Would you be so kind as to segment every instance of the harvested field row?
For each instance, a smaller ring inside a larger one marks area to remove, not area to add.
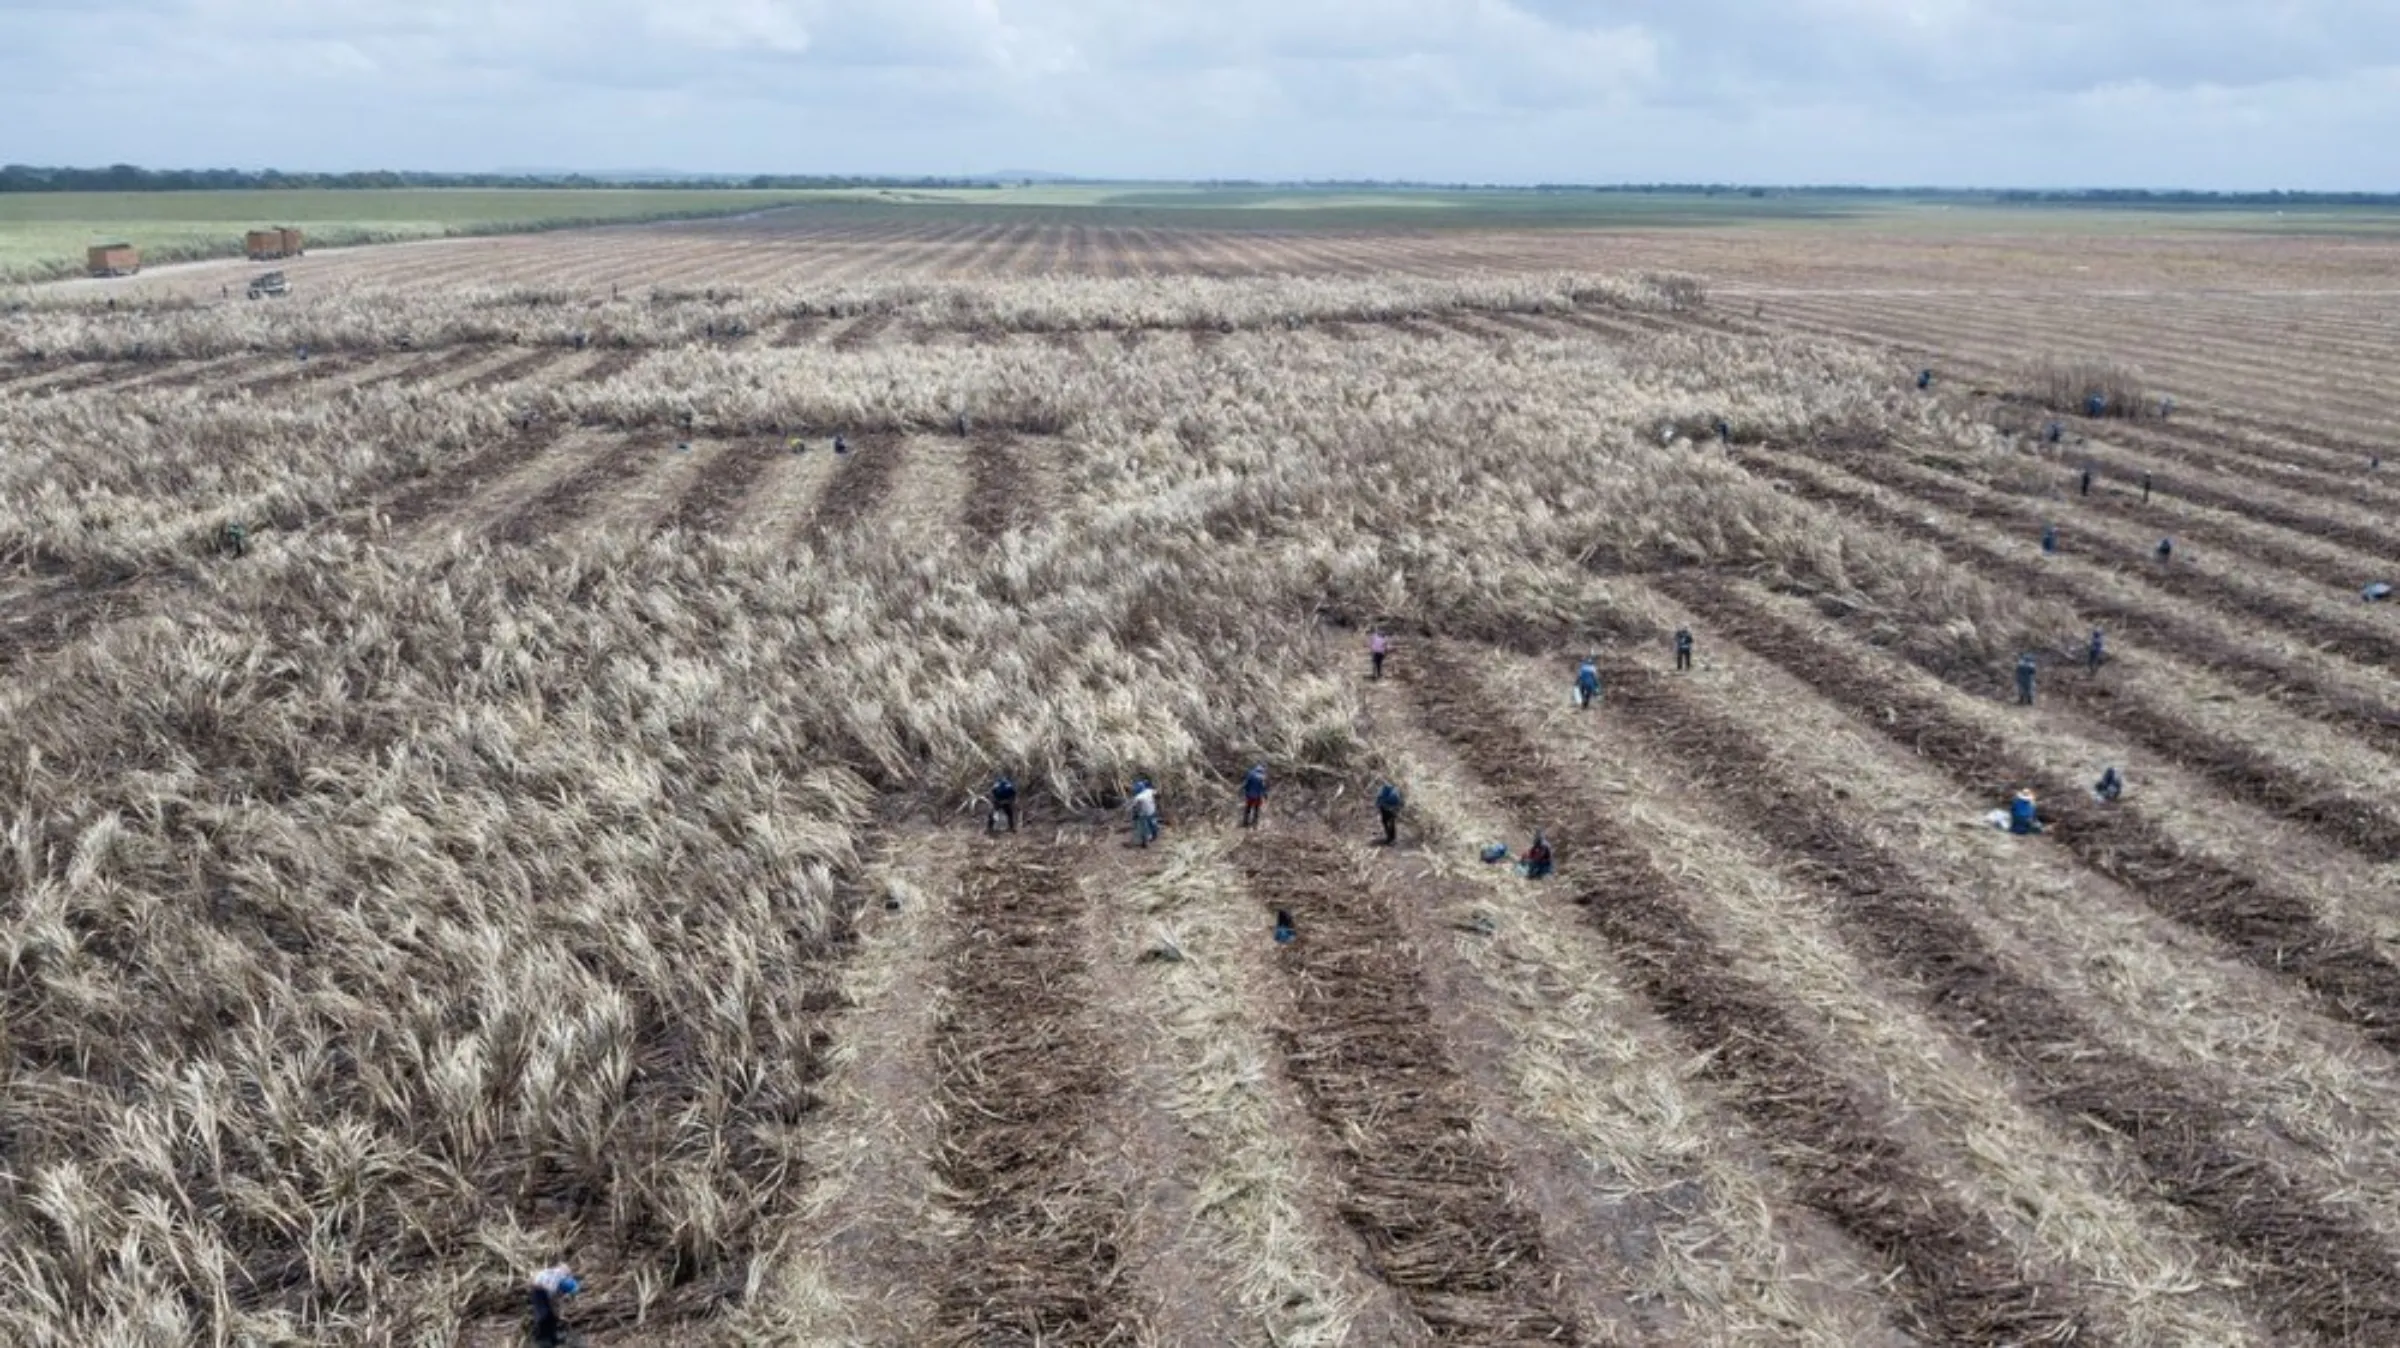
[[[907,455],[903,442],[892,437],[861,437],[837,469],[821,497],[806,535],[820,550],[851,531],[871,525],[894,489]]]
[[[751,491],[779,457],[791,452],[770,439],[727,445],[715,460],[706,464],[696,479],[679,497],[662,527],[687,529],[712,536],[724,532],[739,514]]]
[[[1367,1247],[1381,1280],[1395,1287],[1439,1343],[1530,1344],[1580,1339],[1549,1301],[1554,1272],[1546,1267],[1538,1223],[1513,1196],[1506,1169],[1475,1137],[1474,1107],[1423,1004],[1414,963],[1393,941],[1392,900],[1328,836],[1278,832],[1254,838],[1234,858],[1266,915],[1288,909],[1305,936],[1282,953],[1294,1000],[1294,1021],[1283,1037],[1284,1060],[1312,1115],[1333,1141],[1342,1215]]]
[[[2002,577],[2024,594],[2056,598],[2107,630],[2122,650],[2124,641],[2166,654],[2230,680],[2253,697],[2364,739],[2382,752],[2400,754],[2400,705],[2344,684],[2319,665],[2269,652],[2255,640],[2245,641],[2179,614],[2175,605],[2117,593],[2092,580],[2079,579],[2078,561],[2070,554],[2042,560],[2009,549],[1956,522],[1955,514],[1932,503],[1953,493],[1934,489],[1911,494],[1885,484],[1868,484],[1818,458],[1798,454],[1774,458],[1751,454],[1741,457],[1745,468],[1839,514],[1935,547],[1984,574]]]
[[[1085,1150],[1091,1122],[1109,1093],[1109,1066],[1095,1051],[1075,930],[1082,919],[1075,882],[1055,861],[1037,856],[1032,844],[1013,841],[968,864],[952,906],[952,940],[941,961],[945,998],[936,1028],[937,1098],[944,1113],[935,1166],[965,1227],[941,1275],[937,1298],[943,1341],[963,1345],[1001,1342],[1067,1345],[1131,1344],[1142,1341],[1145,1312],[1131,1304],[1121,1284],[1124,1197],[1099,1184]]]
[[[461,392],[486,392],[529,381],[575,355],[572,349],[564,346],[554,346],[535,349],[478,374],[458,386]]]
[[[2193,1212],[2252,1269],[2264,1315],[2284,1331],[2346,1342],[2400,1335],[2400,1270],[2373,1234],[2337,1217],[2331,1201],[2244,1144],[2242,1124],[2215,1106],[2204,1082],[2179,1081],[2163,1069],[2118,1049],[2049,991],[2005,966],[1961,917],[1897,856],[1829,808],[1830,784],[1796,777],[1757,749],[1745,728],[1724,714],[1708,711],[1646,668],[1618,663],[1609,668],[1610,708],[1639,728],[1655,759],[1676,764],[1722,811],[1787,858],[1787,870],[1831,891],[1845,919],[1836,932],[1852,951],[1919,995],[1923,1008],[1956,1035],[2030,1079],[2034,1097],[2069,1131],[2089,1121],[2130,1142],[2161,1196]]]
[[[2043,330],[2044,352],[2096,360],[2130,360],[2157,381],[2174,381],[2187,390],[2219,390],[2251,407],[2271,408],[2297,425],[2320,425],[2332,429],[2370,430],[2388,419],[2388,413],[2367,400],[2315,392],[2295,397],[2289,381],[2257,368],[2258,348],[2246,348],[2236,360],[2221,364],[2183,356],[2173,339],[2104,338],[1983,319],[1976,311],[1918,318],[1881,299],[1868,302],[1821,301],[1812,304],[1779,306],[1808,323],[1924,344],[1927,349],[1956,353],[1963,348],[2009,355],[2022,351],[2026,332]],[[2161,387],[2158,393],[2176,392],[2175,387]]]
[[[1421,717],[1519,816],[1545,820],[1571,865],[1562,878],[1658,1014],[1684,1034],[1790,1179],[1796,1196],[1892,1267],[1891,1289],[1904,1329],[1931,1342],[2071,1342],[2086,1326],[2072,1294],[2049,1278],[2023,1268],[2006,1237],[1987,1220],[1956,1203],[1923,1165],[1892,1140],[1899,1132],[1880,1104],[1822,1067],[1785,1001],[1747,977],[1679,903],[1677,880],[1652,869],[1619,823],[1593,808],[1561,805],[1583,796],[1545,770],[1538,749],[1509,720],[1488,715],[1490,702],[1455,658],[1434,652],[1412,684]]]
[[[2400,665],[2400,638],[2355,603],[2308,605],[2263,583],[2194,565],[2188,554],[2161,565],[2146,545],[2081,535],[2072,540],[2072,551],[2106,562],[2127,573],[2141,575],[2163,592],[2253,619],[2322,650],[2373,667],[2391,668]],[[2020,537],[2037,538],[2052,514],[1955,477],[1926,474],[1927,482],[1910,492],[1931,504],[1959,497],[1963,513]],[[1896,459],[1884,459],[1867,469],[1872,476],[1908,480],[1920,474]],[[1809,450],[1810,455],[1838,465],[1847,462],[1841,455]]]
[[[667,448],[656,440],[628,437],[615,440],[589,455],[580,466],[548,485],[493,526],[491,534],[495,541],[523,546],[549,538],[589,510],[592,502],[641,475],[645,467]]]
[[[2153,701],[2112,683],[2053,676],[2042,683],[2048,698],[2066,702],[2091,719],[2190,768],[2236,797],[2270,808],[2283,817],[2379,861],[2400,860],[2400,819],[2391,818],[2375,796],[2278,761],[2258,748],[2207,733],[2168,713]],[[1993,546],[1973,542],[1922,513],[1899,510],[1876,501],[1860,488],[1754,464],[1754,468],[1806,495],[1954,554],[1964,551],[1980,554],[1984,567],[2019,574],[2029,591],[2048,591],[2072,599],[2072,591],[2033,563],[2017,561]],[[1996,671],[1973,673],[1919,664],[1971,694],[1992,694],[2002,687]],[[2210,646],[2195,651],[2195,664],[2204,669],[2217,662]],[[2147,612],[2136,608],[2130,615],[2136,635],[2149,628]],[[2338,717],[2332,723],[2345,731],[2373,733],[2373,726],[2344,725]]]
[[[2137,893],[2163,916],[2215,937],[2240,959],[2298,980],[2318,994],[2327,1010],[2388,1050],[2400,1050],[2400,969],[2362,941],[2328,927],[2306,901],[2263,880],[2200,858],[2135,809],[2096,805],[2083,784],[2022,758],[1924,693],[1893,686],[1865,662],[1789,621],[1733,597],[1717,577],[1685,576],[1659,579],[1657,587],[1700,616],[1714,630],[1787,668],[1829,701],[1942,768],[1961,788],[1997,798],[2011,784],[2037,789],[2054,821],[2047,836],[2097,872]]]

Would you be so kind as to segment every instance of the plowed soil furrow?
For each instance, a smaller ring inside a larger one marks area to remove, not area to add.
[[[2334,455],[2261,432],[2230,431],[2214,423],[2221,419],[2179,410],[2174,420],[2152,424],[2126,423],[2108,427],[2108,438],[2140,453],[2162,456],[2177,465],[2189,464],[2237,481],[2269,481],[2305,498],[2390,508],[2400,505],[2400,481],[2381,479],[2368,466],[2368,453]]]
[[[2172,472],[2152,469],[2154,490],[2200,505],[2259,520],[2291,532],[2320,539],[2372,555],[2389,555],[2397,535],[2389,528],[2367,528],[2320,516],[2252,493],[2246,493],[2215,487]],[[2078,456],[2089,461],[2096,470],[2121,481],[2140,481],[2146,468],[2140,464],[2122,459],[2102,448],[2088,447],[2077,451]]]
[[[146,374],[155,373],[155,367],[131,362],[106,361],[94,363],[77,371],[23,390],[28,397],[54,397],[71,395],[122,382],[130,383]]]
[[[1781,483],[1795,494],[1848,515],[1867,519],[1877,527],[1933,545],[1951,556],[1966,555],[1977,572],[2003,578],[2022,592],[2061,600],[2123,642],[2166,653],[2208,670],[2265,702],[2357,735],[2382,752],[2400,754],[2400,705],[2363,696],[2314,675],[2306,666],[2270,655],[2176,616],[2168,609],[2111,597],[2097,587],[2080,583],[2059,569],[1992,546],[1900,508],[1868,492],[1778,468],[1775,463],[1750,456],[1743,460],[1749,470]],[[1930,510],[1933,505],[1922,496],[1907,495]]]
[[[961,520],[972,537],[987,544],[1028,523],[1033,505],[1030,483],[1022,469],[1020,446],[1006,437],[978,435],[969,452],[970,486]]]
[[[2081,535],[2072,540],[2072,551],[2144,577],[2165,593],[2225,611],[2238,612],[2309,645],[2371,667],[2400,667],[2400,639],[2363,619],[2347,620],[2310,612],[2295,605],[2290,597],[2254,584],[2205,571],[2184,563],[2157,564],[2148,547]],[[1956,508],[1971,517],[2026,538],[2037,538],[2048,518],[2034,506],[2017,504],[1963,484],[1955,501],[1932,502],[1938,508]],[[1852,461],[1832,452],[1797,450],[1838,466]]]
[[[2145,502],[2120,479],[2102,477],[2095,462],[2094,492],[2065,498],[2067,511],[2091,513],[2131,524],[2134,537],[2172,536],[2180,547],[2187,543],[2214,554],[2237,555],[2337,592],[2355,592],[2359,577],[2379,573],[2378,563],[2316,535],[2300,535],[2256,522],[2266,514],[2256,506],[2239,515],[2199,503],[2187,493],[2165,490],[2155,492],[2157,500]],[[1928,466],[1954,473],[1985,488],[2038,503],[2046,498],[2024,485],[1989,481],[1971,465],[1938,456],[1921,461]],[[2061,455],[2070,465],[2080,456]]]
[[[12,670],[72,644],[107,622],[145,612],[156,600],[161,586],[158,578],[139,578],[95,586],[64,580],[42,586],[0,607],[0,670]]]
[[[1892,1268],[1891,1291],[1903,1329],[1931,1343],[2067,1343],[2085,1332],[2084,1318],[2067,1289],[2028,1274],[2004,1233],[1951,1196],[1936,1176],[1900,1145],[1885,1106],[1824,1067],[1787,1001],[1746,974],[1679,899],[1680,882],[1652,867],[1621,821],[1586,803],[1590,796],[1546,764],[1534,742],[1508,718],[1489,714],[1494,704],[1450,654],[1429,651],[1420,664],[1400,667],[1424,722],[1521,818],[1542,820],[1570,866],[1558,879],[1617,953],[1630,983],[1705,1059],[1702,1075],[1718,1084],[1788,1176],[1795,1195]]]
[[[812,345],[817,342],[827,326],[826,318],[816,315],[804,315],[790,320],[777,334],[771,343],[775,348],[788,349]]]
[[[641,363],[649,353],[645,347],[621,347],[607,352],[573,377],[572,383],[583,385],[598,385],[625,374]]]
[[[740,513],[746,499],[761,477],[787,452],[771,439],[734,445],[703,469],[699,477],[681,494],[665,522],[665,527],[680,528],[714,536],[724,533]]]
[[[394,529],[408,529],[451,512],[506,473],[517,462],[538,453],[564,435],[563,427],[536,427],[491,444],[451,466],[406,485],[393,494],[381,511]]]
[[[1128,1345],[1142,1341],[1143,1326],[1123,1287],[1124,1197],[1106,1191],[1087,1149],[1094,1119],[1111,1094],[1108,1066],[1094,1050],[1075,930],[1081,917],[1074,878],[1022,842],[999,845],[968,866],[953,905],[952,938],[941,964],[947,996],[935,1031],[936,1097],[944,1113],[935,1164],[964,1226],[936,1297],[945,1342],[958,1344]]]
[[[414,385],[436,380],[474,364],[490,355],[490,348],[479,343],[459,346],[404,362],[354,382],[351,387],[362,391],[404,382]]]
[[[568,348],[558,346],[540,348],[517,357],[463,382],[457,391],[472,393],[489,391],[525,381],[565,360],[574,353]]]
[[[1577,1341],[1581,1333],[1553,1310],[1538,1221],[1515,1200],[1506,1165],[1476,1138],[1474,1101],[1424,1003],[1416,965],[1395,943],[1391,900],[1327,834],[1290,832],[1259,836],[1240,849],[1235,861],[1264,910],[1289,909],[1304,936],[1281,953],[1293,995],[1294,1021],[1280,1036],[1288,1069],[1310,1112],[1331,1139],[1343,1218],[1366,1245],[1379,1275],[1430,1328],[1437,1343],[1528,1344]]]
[[[2400,823],[2382,803],[2186,724],[2153,704],[2121,696],[2107,683],[2055,675],[2040,685],[2041,696],[2064,702],[2195,771],[2223,789],[2378,861],[2400,860]],[[2144,609],[2117,603],[2088,604],[2085,592],[2038,563],[2017,558],[1859,492],[1775,468],[1752,457],[1749,468],[1793,488],[1795,493],[1933,546],[1950,556],[1970,555],[1977,571],[2006,574],[2027,592],[2055,596],[2076,605],[2086,616],[2112,619],[2123,650],[2125,637],[2151,649],[2177,650],[2201,669],[2240,664],[2246,654],[2202,633],[2179,640],[2178,629]],[[2353,720],[2361,700],[2344,698],[2344,704],[2317,703],[2320,719],[2379,744],[2392,739],[2396,724],[2372,706],[2365,709],[2387,719]],[[1992,681],[1952,677],[1952,671],[1927,669],[1972,693],[1994,692]],[[2266,679],[2262,692],[2299,704],[2276,676]]]
[[[2400,1268],[2373,1233],[2339,1217],[2330,1195],[2313,1191],[2241,1140],[2245,1125],[2212,1104],[2205,1081],[2180,1082],[2162,1068],[2118,1049],[2047,989],[2007,967],[1947,900],[1927,891],[1909,866],[1830,806],[1829,785],[1785,771],[1730,716],[1709,711],[1648,668],[1619,664],[1609,670],[1610,711],[1637,726],[1657,758],[1676,764],[1715,805],[1786,857],[1791,874],[1831,891],[1844,918],[1834,933],[1864,961],[1917,992],[1927,1014],[2034,1085],[2033,1098],[2069,1129],[2092,1122],[2131,1144],[2160,1196],[2195,1213],[2220,1241],[2252,1266],[2261,1312],[2285,1332],[2347,1342],[2400,1338]]]
[[[2014,784],[2035,789],[2053,820],[2048,837],[2088,866],[2139,896],[2160,915],[2214,937],[2236,958],[2298,980],[2317,994],[2327,1010],[2388,1050],[2400,1051],[2400,969],[2366,944],[2326,925],[2303,898],[2197,855],[2138,812],[2093,804],[2084,785],[2022,757],[1946,707],[1937,696],[1894,685],[1859,657],[1779,616],[1753,610],[1728,595],[1720,578],[1690,575],[1660,578],[1655,584],[1729,639],[1768,657],[1860,721],[1942,769],[1965,790],[1993,796]]]
[[[855,351],[873,344],[893,324],[893,317],[890,313],[876,312],[857,316],[832,338],[832,346],[839,351]]]
[[[222,386],[222,391],[257,399],[278,396],[305,384],[322,383],[355,373],[376,363],[377,357],[356,355],[316,356],[305,362],[294,359],[277,372],[240,382]]]
[[[609,445],[572,472],[553,483],[494,525],[491,535],[496,542],[527,545],[560,533],[611,487],[639,475],[643,463],[658,453],[658,443],[625,437]]]
[[[820,498],[807,532],[808,538],[820,547],[873,518],[894,489],[906,453],[899,440],[880,437],[862,437],[840,464]]]

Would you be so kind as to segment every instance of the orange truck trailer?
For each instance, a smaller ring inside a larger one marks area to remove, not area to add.
[[[301,229],[287,227],[249,230],[245,236],[246,253],[251,261],[268,261],[300,256],[303,252],[304,238]]]
[[[92,277],[117,277],[138,274],[141,266],[139,250],[130,244],[122,243],[93,245],[87,252],[87,269]]]

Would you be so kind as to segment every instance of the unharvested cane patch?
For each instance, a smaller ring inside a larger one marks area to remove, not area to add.
[[[965,872],[953,912],[954,933],[942,965],[948,995],[936,1030],[937,1090],[944,1117],[936,1165],[966,1226],[937,1297],[945,1342],[960,1344],[1021,1343],[1092,1345],[1135,1342],[1139,1328],[1126,1296],[1122,1249],[1126,1196],[1105,1189],[1088,1150],[1094,1120],[1110,1094],[1110,1077],[1089,1024],[1088,975],[1078,956],[1079,891],[1063,869],[1014,839],[996,846]]]
[[[1291,979],[1296,1022],[1280,1036],[1287,1063],[1310,1113],[1330,1136],[1342,1188],[1341,1215],[1367,1246],[1379,1271],[1443,1342],[1511,1345],[1573,1341],[1578,1330],[1553,1310],[1538,1223],[1514,1198],[1507,1168],[1475,1134],[1473,1102],[1423,999],[1416,964],[1399,944],[1389,896],[1376,889],[1330,835],[1261,835],[1242,848],[1236,862],[1262,906],[1292,910],[1302,936],[1279,956]]]
[[[1515,722],[1488,714],[1496,700],[1478,688],[1449,652],[1432,651],[1403,675],[1424,721],[1517,815],[1542,822],[1565,861],[1558,880],[1618,953],[1632,986],[1707,1058],[1704,1069],[1759,1134],[1799,1198],[1893,1268],[1891,1287],[1903,1328],[1934,1343],[2070,1342],[2085,1332],[2084,1317],[2070,1291],[2022,1269],[2010,1244],[1988,1219],[1960,1204],[1900,1143],[1883,1106],[1831,1071],[1773,991],[1748,977],[1676,896],[1680,885],[1645,861],[1640,845],[1617,819],[1579,801],[1574,785],[1543,764],[1537,747]]]
[[[1919,994],[1929,1015],[2032,1083],[2037,1101],[2069,1128],[2089,1121],[2131,1146],[2161,1196],[2190,1210],[2252,1266],[2264,1313],[2286,1331],[2341,1342],[2386,1341],[2400,1335],[2400,1274],[2371,1232],[2335,1215],[2331,1195],[2312,1192],[2239,1140],[2243,1125],[2207,1100],[2205,1083],[2178,1084],[2163,1070],[2110,1044],[2048,990],[2007,969],[1960,914],[1922,886],[1897,858],[1838,817],[1814,782],[1799,781],[1769,758],[1742,727],[1700,709],[1651,670],[1623,666],[1610,674],[1620,711],[1745,827],[1773,847],[1792,874],[1835,895],[1843,918],[1834,931],[1852,951]]]

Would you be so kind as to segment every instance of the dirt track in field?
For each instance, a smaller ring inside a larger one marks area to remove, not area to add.
[[[1494,704],[1455,657],[1429,651],[1419,672],[1403,675],[1423,721],[1521,818],[1542,821],[1570,865],[1554,880],[1616,950],[1634,986],[1707,1059],[1704,1070],[1757,1132],[1801,1199],[1893,1268],[1892,1291],[1904,1329],[1930,1342],[2064,1342],[2083,1332],[2084,1318],[2067,1289],[2021,1268],[2004,1236],[1949,1195],[1929,1170],[1893,1139],[1899,1132],[1882,1104],[1821,1066],[1787,1003],[1746,975],[1678,900],[1678,882],[1652,869],[1620,825],[1544,764],[1539,750],[1512,722],[1488,713]]]
[[[1580,1340],[1581,1333],[1552,1307],[1538,1220],[1515,1199],[1507,1169],[1475,1136],[1473,1100],[1424,1004],[1416,970],[1393,940],[1392,899],[1345,857],[1340,842],[1314,830],[1255,835],[1235,856],[1263,917],[1290,910],[1302,937],[1279,953],[1294,999],[1296,1019],[1281,1035],[1285,1064],[1311,1115],[1333,1141],[1342,1216],[1368,1248],[1379,1278],[1396,1288],[1439,1343],[1530,1344]]]
[[[559,346],[540,348],[511,359],[462,383],[459,387],[463,392],[485,392],[524,382],[562,362],[575,354],[570,348]]]
[[[591,504],[645,471],[649,464],[666,451],[667,445],[652,437],[624,437],[597,452],[581,466],[541,490],[533,498],[497,522],[490,533],[495,541],[521,545],[534,543],[552,535],[590,510]]]
[[[935,1166],[967,1228],[955,1245],[937,1296],[943,1341],[959,1345],[1005,1343],[1073,1345],[1130,1344],[1141,1341],[1146,1314],[1131,1303],[1123,1284],[1124,1198],[1099,1183],[1087,1154],[1089,1131],[1110,1090],[1109,1066],[1096,1054],[1075,930],[1080,917],[1074,879],[1032,842],[998,844],[968,866],[953,908],[953,937],[942,963],[947,998],[936,1030],[937,1096],[945,1114]]]
[[[773,440],[764,439],[734,444],[701,470],[700,475],[678,498],[664,525],[714,536],[723,533],[737,517],[753,488],[786,451]]]
[[[2172,920],[2212,936],[2242,960],[2299,981],[2317,993],[2328,1013],[2350,1023],[2383,1047],[2400,1052],[2400,968],[2361,941],[2328,927],[2304,899],[2194,854],[2139,813],[2092,804],[2080,783],[2015,754],[1929,697],[1891,684],[1850,654],[1783,619],[1755,612],[1723,595],[1717,578],[1692,575],[1660,579],[1657,587],[1703,618],[1712,629],[1779,664],[1828,700],[1942,769],[1965,789],[1997,799],[2012,786],[2032,786],[2055,818],[2050,839]]]

